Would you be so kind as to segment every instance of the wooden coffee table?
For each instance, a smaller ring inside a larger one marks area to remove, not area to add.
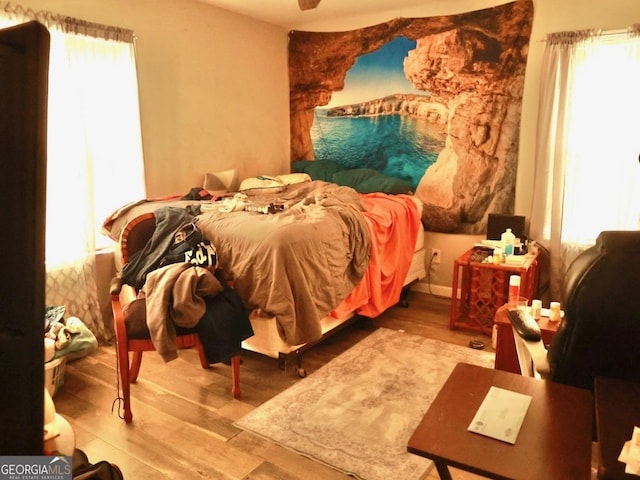
[[[451,480],[448,465],[493,479],[573,480],[590,479],[593,413],[593,396],[590,391],[493,369],[460,363],[455,368],[428,410],[408,442],[407,451],[433,460],[442,480]],[[515,444],[511,444],[468,431],[468,427],[491,386],[494,386],[532,396],[531,402]]]

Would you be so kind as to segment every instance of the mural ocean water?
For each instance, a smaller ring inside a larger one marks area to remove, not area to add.
[[[425,120],[397,114],[370,116],[354,116],[335,117],[326,115],[328,109],[317,108],[311,134],[316,159],[334,160],[349,168],[371,168],[387,175],[401,178],[410,181],[414,190],[428,167],[436,161],[438,154],[444,146],[444,138],[437,128]]]

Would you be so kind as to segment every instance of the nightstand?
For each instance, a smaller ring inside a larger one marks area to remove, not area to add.
[[[470,249],[454,261],[454,267],[452,287],[452,298],[450,320],[450,329],[458,328],[484,332],[491,336],[496,310],[507,302],[509,281],[510,275],[517,275],[521,276],[520,291],[520,296],[532,300],[536,296],[538,279],[538,254],[530,254],[523,256],[522,264],[510,264],[504,263],[498,264],[478,262],[470,260],[474,249]]]
[[[504,305],[496,311],[494,320],[496,327],[495,369],[506,371],[519,374],[521,373],[517,355],[512,325],[507,314],[508,305]],[[548,317],[541,317],[537,322],[540,328],[543,343],[547,345],[550,343],[558,328],[560,321],[550,321]]]

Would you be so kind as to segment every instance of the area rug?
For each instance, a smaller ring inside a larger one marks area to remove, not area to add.
[[[493,368],[494,354],[384,328],[380,328],[316,371],[255,409],[235,422],[236,426],[362,480],[387,480],[393,478],[408,480],[421,480],[432,468],[432,461],[406,452],[407,442],[433,400],[457,363],[464,362]]]

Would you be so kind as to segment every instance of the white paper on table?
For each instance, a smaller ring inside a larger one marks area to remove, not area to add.
[[[469,431],[514,444],[518,435],[532,398],[531,396],[492,386],[483,401],[468,428]]]

